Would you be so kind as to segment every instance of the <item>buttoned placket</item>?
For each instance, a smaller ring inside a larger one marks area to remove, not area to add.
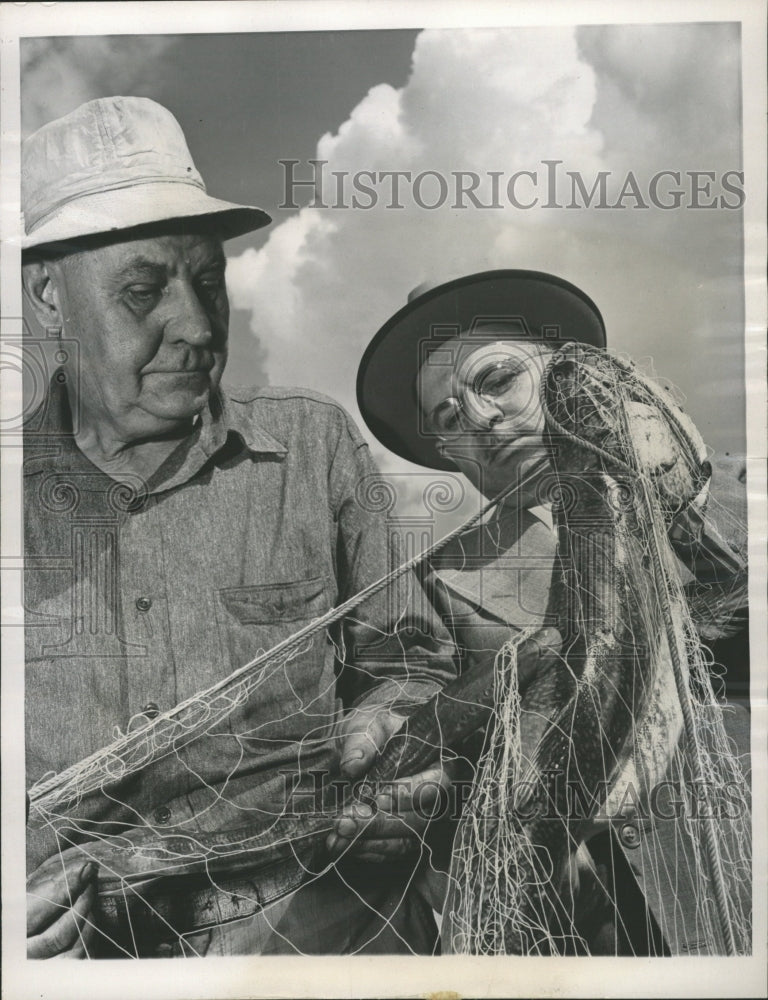
[[[162,538],[156,514],[157,498],[151,495],[143,500],[140,509],[123,513],[119,521],[119,583],[120,619],[128,651],[124,665],[130,716],[143,715],[149,718],[176,705],[175,674],[169,632]],[[124,726],[131,720],[123,720]]]

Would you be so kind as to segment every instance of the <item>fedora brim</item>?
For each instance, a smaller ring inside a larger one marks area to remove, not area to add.
[[[270,224],[272,218],[258,207],[240,205],[210,197],[199,187],[181,182],[157,181],[100,192],[71,200],[51,212],[23,237],[21,248],[25,250],[50,244],[64,243],[83,237],[117,232],[155,223],[184,219],[209,220],[212,228],[224,239],[230,239]]]
[[[605,327],[599,311],[590,298],[570,282],[542,272],[504,269],[470,275],[433,288],[411,301],[384,324],[367,347],[360,364],[357,381],[357,400],[362,416],[375,437],[392,452],[416,464],[440,470],[455,470],[456,466],[437,451],[437,437],[426,428],[416,395],[416,376],[427,355],[445,341],[464,333],[493,329],[494,323],[515,324],[520,333],[505,335],[507,339],[543,341],[554,344],[575,341],[605,348]]]

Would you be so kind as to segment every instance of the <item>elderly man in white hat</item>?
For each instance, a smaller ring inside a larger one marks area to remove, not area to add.
[[[99,787],[56,808],[40,809],[41,778],[67,769],[207,689],[388,571],[388,541],[381,515],[362,502],[360,487],[374,471],[367,448],[349,418],[333,401],[303,389],[222,389],[229,323],[222,241],[268,224],[264,211],[211,198],[193,163],[180,126],[167,110],[146,98],[114,97],[89,102],[30,136],[23,148],[24,291],[40,326],[62,340],[46,399],[25,425],[25,574],[28,828],[28,953],[30,957],[270,953],[426,952],[435,946],[432,913],[409,889],[414,862],[398,860],[407,843],[401,817],[374,817],[377,847],[365,848],[384,864],[349,856],[330,866],[327,858],[347,844],[343,823],[320,861],[296,848],[270,868],[251,871],[236,849],[251,833],[311,805],[328,810],[326,779],[359,777],[401,720],[397,707],[427,698],[454,673],[453,646],[413,583],[402,607],[386,595],[369,602],[330,636],[323,633],[265,677],[255,692],[170,753],[154,746],[117,782],[108,767]],[[164,851],[175,856],[162,870],[146,861]],[[178,860],[184,853],[202,862],[190,868]],[[148,864],[144,882],[134,875]]]

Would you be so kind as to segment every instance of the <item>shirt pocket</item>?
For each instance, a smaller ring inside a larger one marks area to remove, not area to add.
[[[333,723],[335,699],[333,653],[324,628],[303,643],[288,659],[280,658],[259,668],[260,680],[243,704],[229,714],[227,731],[235,735],[246,753],[266,753],[279,755],[300,740],[326,739],[326,728]],[[222,653],[231,673],[288,638],[330,609],[332,592],[326,577],[316,577],[311,579],[220,589],[216,595],[216,612]]]

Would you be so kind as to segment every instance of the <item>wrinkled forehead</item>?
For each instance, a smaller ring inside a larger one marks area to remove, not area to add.
[[[489,366],[506,362],[524,364],[552,350],[550,346],[540,341],[504,338],[504,330],[486,332],[482,339],[471,336],[459,336],[446,341],[427,356],[417,375],[417,392],[421,408],[428,413],[440,402],[465,386],[471,385],[479,371]]]
[[[54,259],[59,259],[66,268],[84,269],[95,275],[115,273],[139,263],[170,269],[185,265],[192,266],[225,261],[222,241],[218,234],[201,227],[192,227],[180,222],[177,226],[157,227],[145,227],[116,236],[94,238],[75,241],[54,254]]]

